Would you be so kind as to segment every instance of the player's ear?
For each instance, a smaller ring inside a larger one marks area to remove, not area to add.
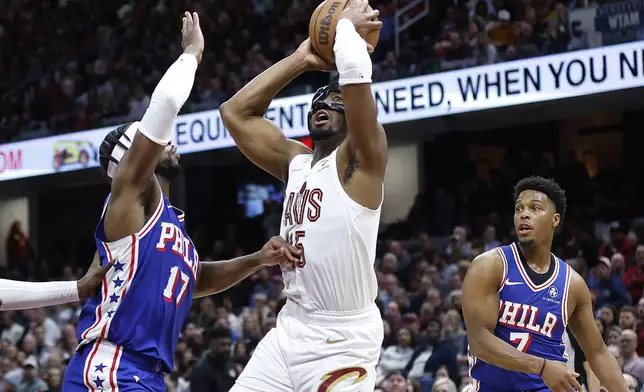
[[[561,221],[561,217],[559,213],[555,213],[554,215],[553,213],[553,228],[555,228],[556,229],[559,225]]]

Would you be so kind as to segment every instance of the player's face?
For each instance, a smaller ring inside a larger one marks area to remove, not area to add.
[[[535,243],[543,243],[552,237],[554,233],[554,229],[559,225],[560,219],[560,215],[555,212],[555,208],[546,195],[540,192],[529,190],[524,190],[515,202],[514,223],[515,230],[520,244],[525,246],[529,246]]]
[[[346,135],[346,123],[345,116],[343,113],[330,109],[322,103],[318,103],[310,120],[309,128],[312,141],[320,141],[325,140],[337,135]],[[341,94],[337,92],[330,92],[324,102],[328,104],[334,103],[339,104],[343,103]]]
[[[178,176],[181,171],[181,167],[179,163],[180,156],[177,152],[177,147],[171,144],[168,144],[160,157],[155,170],[155,173],[169,181],[171,181]]]

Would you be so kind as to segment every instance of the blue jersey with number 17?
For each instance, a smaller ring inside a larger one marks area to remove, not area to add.
[[[568,360],[563,339],[568,319],[567,303],[572,271],[566,263],[554,256],[553,273],[546,281],[538,285],[531,280],[521,260],[518,246],[514,244],[497,248],[504,264],[504,275],[499,293],[500,303],[497,326],[494,332],[495,336],[512,345],[521,351],[538,357],[565,362]],[[475,390],[486,391],[535,391],[548,390],[539,375],[516,372],[499,368],[470,355],[470,374],[475,384]]]
[[[171,206],[163,194],[154,212],[139,232],[113,242],[106,242],[103,225],[104,216],[109,196],[106,200],[102,215],[95,233],[95,238],[102,265],[112,260],[117,260],[103,281],[99,294],[89,300],[82,310],[77,330],[78,338],[82,345],[98,340],[106,340],[147,360],[160,361],[169,373],[173,368],[173,354],[183,325],[190,311],[199,261],[197,252],[184,227],[184,213]]]

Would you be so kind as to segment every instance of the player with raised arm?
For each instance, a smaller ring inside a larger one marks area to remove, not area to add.
[[[123,125],[107,135],[100,147],[100,164],[111,182],[111,192],[106,201],[95,235],[101,265],[113,258],[117,260],[103,281],[100,293],[90,299],[82,311],[77,331],[80,344],[66,371],[63,386],[64,392],[83,391],[164,391],[166,387],[163,375],[173,370],[174,351],[183,325],[189,313],[193,298],[223,291],[264,266],[298,260],[289,252],[300,253],[279,238],[273,238],[257,253],[228,261],[216,262],[200,262],[194,245],[185,229],[183,212],[171,206],[168,198],[171,181],[180,173],[179,156],[170,141],[174,119],[189,95],[193,85],[196,70],[204,48],[204,41],[197,14],[186,13],[183,19],[182,38],[183,54],[166,72],[154,90],[149,106],[141,121]]]
[[[101,283],[104,277],[113,264],[112,262],[99,266],[99,256],[97,252],[94,257],[94,262],[84,277],[77,281],[35,282],[16,281],[12,280],[0,279],[0,311],[28,309],[64,304],[86,299],[94,295]]]
[[[566,212],[566,200],[564,192],[553,180],[537,177],[530,177],[517,182],[514,192],[514,225],[519,242],[491,250],[477,257],[470,266],[463,285],[463,314],[466,322],[470,357],[470,373],[474,381],[473,390],[482,392],[551,391],[557,392],[582,391],[574,373],[568,369],[563,334],[568,324],[583,351],[591,368],[602,384],[611,392],[624,392],[628,391],[617,362],[605,345],[594,320],[591,298],[585,281],[569,266],[551,253],[554,232],[561,223]]]
[[[374,391],[375,372],[383,337],[382,321],[375,303],[377,287],[374,265],[387,157],[387,142],[384,130],[377,120],[377,111],[371,89],[372,65],[367,44],[359,34],[381,28],[377,11],[367,12],[367,1],[351,1],[343,11],[337,24],[334,51],[340,82],[321,88],[315,93],[308,116],[309,133],[315,145],[314,152],[296,141],[288,140],[276,125],[263,117],[276,94],[295,77],[308,70],[331,69],[312,49],[308,39],[294,53],[277,63],[254,79],[220,108],[223,121],[241,151],[254,163],[287,184],[281,227],[281,235],[304,252],[295,268],[283,264],[284,295],[288,298],[278,318],[277,325],[260,343],[231,391],[335,391]]]

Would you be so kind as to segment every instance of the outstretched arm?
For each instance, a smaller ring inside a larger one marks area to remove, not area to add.
[[[320,68],[321,61],[312,54],[307,39],[296,52],[275,64],[257,76],[220,107],[220,113],[225,126],[239,148],[244,155],[255,164],[285,183],[287,179],[288,169],[291,159],[297,155],[312,152],[303,144],[294,140],[287,139],[281,130],[272,121],[268,120],[264,116],[271,102],[277,93],[296,77],[308,70]]]
[[[280,237],[272,237],[264,246],[261,250],[250,255],[239,257],[231,260],[221,261],[208,261],[200,263],[198,273],[195,293],[194,297],[197,298],[215,294],[224,291],[233,286],[254,273],[264,266],[270,266],[279,264],[283,262],[297,263],[301,254],[300,250],[288,244]]]
[[[503,261],[495,248],[475,258],[468,270],[463,285],[463,313],[466,324],[470,353],[486,362],[504,369],[531,374],[539,374],[543,365],[543,359],[522,352],[494,335],[499,311],[499,289],[501,285],[504,273]]]
[[[111,262],[101,267],[95,262],[100,259],[97,252],[94,257],[94,261],[87,273],[80,281],[40,282],[29,282],[0,279],[0,310],[4,311],[9,310],[15,310],[35,308],[58,305],[78,301],[89,297],[93,295],[107,272],[114,263]]]
[[[117,240],[140,230],[144,222],[142,209],[138,208],[134,210],[131,206],[139,205],[140,197],[144,190],[151,189],[154,193],[154,202],[161,196],[158,187],[152,187],[154,179],[153,174],[161,154],[170,142],[173,122],[180,109],[188,98],[194,82],[195,73],[203,51],[204,43],[197,13],[187,13],[183,19],[182,40],[184,51],[177,61],[171,65],[157,85],[151,97],[150,104],[140,123],[136,124],[137,131],[133,138],[131,146],[126,151],[113,176],[111,187],[111,195],[105,220],[105,231],[109,240]]]
[[[606,387],[611,392],[626,392],[629,390],[624,380],[619,366],[615,358],[608,350],[596,325],[593,314],[591,298],[588,288],[582,277],[571,269],[572,275],[570,287],[570,292],[569,306],[572,310],[569,321],[569,325],[573,333],[584,353],[590,367],[600,381],[602,386]]]

